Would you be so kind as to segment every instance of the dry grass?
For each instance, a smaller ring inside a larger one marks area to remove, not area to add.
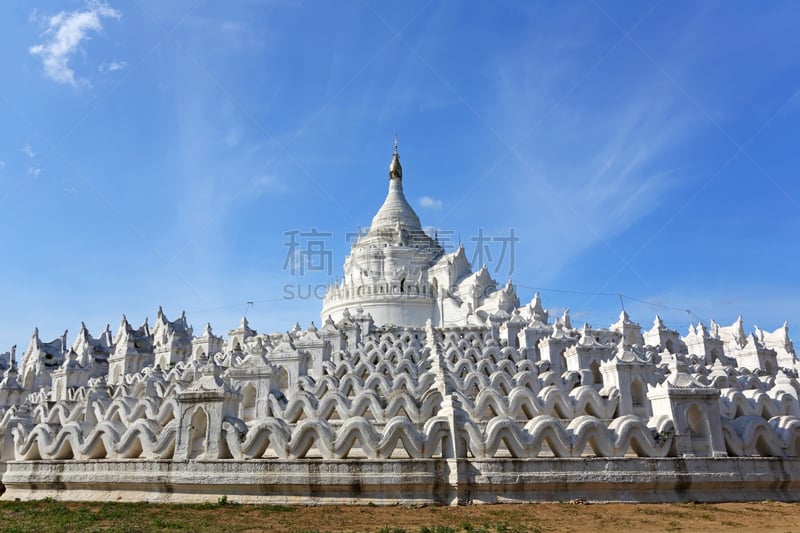
[[[561,503],[451,507],[428,506],[419,508],[366,506],[320,506],[232,505],[223,500],[216,504],[192,505],[172,505],[109,503],[100,504],[70,503],[46,500],[35,502],[0,502],[0,530],[21,532],[62,531],[94,532],[183,531],[367,532],[395,533],[506,532],[585,532],[610,531],[653,532],[657,531],[714,532],[723,531],[800,532],[800,504],[775,502],[710,504],[583,504]]]

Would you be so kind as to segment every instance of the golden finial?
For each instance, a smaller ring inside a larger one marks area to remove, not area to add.
[[[390,164],[389,169],[390,179],[402,179],[402,168],[399,161],[398,144],[398,137],[396,131],[394,142],[394,150],[392,160]]]

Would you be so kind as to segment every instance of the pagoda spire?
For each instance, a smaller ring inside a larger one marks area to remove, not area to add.
[[[402,182],[402,167],[399,160],[398,144],[398,140],[397,133],[395,133],[394,146],[393,156],[389,168],[390,181],[395,179]]]

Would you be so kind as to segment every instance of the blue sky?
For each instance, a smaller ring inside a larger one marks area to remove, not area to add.
[[[69,329],[71,342],[83,319],[95,335],[109,322],[115,332],[122,312],[138,325],[161,305],[170,319],[185,311],[196,330],[209,320],[218,333],[235,327],[244,312],[258,331],[276,331],[317,320],[321,302],[313,298],[285,298],[336,277],[347,252],[346,234],[368,225],[385,194],[394,132],[398,132],[406,193],[426,226],[437,227],[453,247],[460,239],[474,258],[477,234],[491,238],[482,258],[502,283],[510,271],[524,301],[541,287],[545,306],[557,312],[569,306],[574,322],[605,326],[617,320],[620,292],[632,317],[649,328],[656,313],[684,334],[691,319],[729,323],[742,313],[748,326],[800,328],[799,298],[800,166],[800,6],[795,2],[483,2],[374,2],[49,1],[5,2],[0,6],[0,69],[0,240],[4,249],[0,282],[0,351],[16,343],[23,350],[35,325],[48,340]],[[314,229],[327,236],[298,239],[302,248],[321,242],[332,269],[292,274],[286,263],[290,232],[310,233]],[[514,230],[514,261],[498,261],[501,243]]]

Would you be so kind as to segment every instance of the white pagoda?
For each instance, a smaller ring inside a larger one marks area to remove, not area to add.
[[[160,307],[152,327],[147,320],[137,329],[123,316],[116,334],[108,327],[95,338],[83,323],[71,346],[66,333],[47,343],[36,328],[18,364],[16,346],[0,357],[0,472],[4,499],[139,500],[170,502],[215,501],[222,496],[243,503],[308,503],[455,504],[582,499],[600,501],[663,501],[800,500],[800,389],[797,356],[786,325],[771,332],[757,327],[748,335],[741,318],[730,326],[693,324],[684,336],[657,317],[647,331],[624,312],[609,327],[574,326],[567,311],[554,320],[538,295],[522,306],[510,282],[500,287],[484,266],[473,272],[462,247],[447,254],[435,236],[427,235],[403,193],[403,175],[396,144],[389,170],[389,192],[366,234],[360,235],[344,265],[344,279],[329,288],[322,309],[322,324],[272,333],[258,332],[245,318],[225,335],[216,334],[209,323],[196,335],[185,314],[171,321]]]
[[[374,217],[367,233],[359,236],[344,264],[344,274],[341,282],[329,287],[325,297],[321,315],[323,322],[329,318],[336,323],[355,314],[366,315],[378,326],[422,327],[429,321],[436,326],[488,325],[492,318],[501,321],[520,305],[511,283],[499,289],[485,267],[474,273],[461,246],[453,253],[446,254],[435,235],[431,237],[424,231],[419,218],[403,194],[403,172],[395,140],[395,148],[389,168],[389,186],[386,198]]]

